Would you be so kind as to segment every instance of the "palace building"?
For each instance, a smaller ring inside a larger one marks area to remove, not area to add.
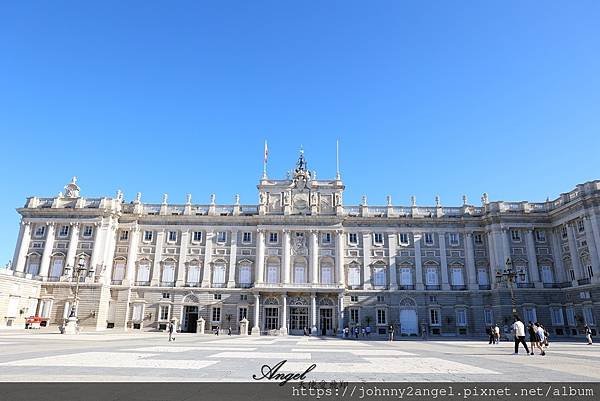
[[[119,190],[115,197],[83,198],[75,179],[65,187],[65,192],[51,198],[30,197],[18,212],[22,217],[14,258],[7,269],[0,269],[0,326],[20,326],[28,316],[39,315],[49,327],[63,325],[79,292],[76,315],[83,330],[164,330],[168,322],[175,318],[182,332],[197,332],[199,320],[207,331],[218,327],[238,332],[242,319],[248,319],[250,334],[298,335],[309,329],[313,335],[338,335],[343,327],[371,327],[374,334],[384,336],[392,325],[397,336],[483,336],[488,325],[497,324],[501,327],[512,323],[512,306],[525,321],[540,321],[555,337],[580,335],[585,323],[595,330],[600,314],[600,180],[587,182],[553,200],[539,203],[490,201],[485,193],[479,205],[470,204],[465,196],[461,206],[445,207],[437,197],[435,206],[419,206],[413,197],[411,206],[394,206],[390,197],[385,206],[369,206],[365,196],[359,206],[343,205],[344,185],[339,174],[331,180],[316,179],[302,154],[287,179],[268,179],[265,173],[258,185],[259,205],[242,205],[238,196],[231,205],[216,205],[214,194],[207,205],[194,204],[189,194],[185,204],[171,204],[165,194],[161,204],[145,204],[139,192],[133,201],[127,203]],[[516,275],[503,274],[509,267]]]

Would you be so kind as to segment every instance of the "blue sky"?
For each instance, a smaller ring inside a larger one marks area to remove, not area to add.
[[[310,169],[316,169],[320,178],[335,176],[335,140],[340,139],[342,176],[347,186],[345,204],[357,204],[362,194],[368,194],[370,204],[384,204],[386,194],[392,194],[395,204],[408,204],[412,194],[419,204],[432,204],[437,193],[445,205],[459,205],[464,192],[475,205],[485,190],[493,199],[542,201],[572,189],[575,184],[600,178],[598,155],[600,147],[600,1],[451,1],[303,2],[297,1],[161,2],[153,1],[51,2],[4,2],[0,14],[0,132],[2,156],[0,211],[0,264],[12,258],[20,218],[15,211],[28,196],[55,196],[73,175],[78,175],[84,196],[112,195],[121,188],[129,201],[140,190],[146,202],[160,202],[162,192],[170,193],[169,201],[182,203],[189,191],[197,203],[206,203],[214,191],[218,202],[230,203],[237,192],[245,204],[257,202],[256,185],[261,174],[263,140],[270,141],[269,176],[282,178],[295,162],[300,144],[304,146]]]

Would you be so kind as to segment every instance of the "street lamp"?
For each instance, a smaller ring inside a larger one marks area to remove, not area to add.
[[[63,331],[64,334],[76,334],[78,325],[77,322],[77,315],[79,299],[79,287],[81,275],[85,273],[93,274],[93,267],[86,268],[86,260],[84,255],[80,255],[76,268],[74,269],[74,273],[76,284],[74,295],[74,301],[71,307],[71,310],[67,322]]]
[[[511,295],[512,311],[514,317],[517,313],[516,308],[516,300],[514,294],[514,285],[518,276],[522,281],[525,277],[525,273],[523,270],[515,271],[512,265],[513,264],[509,256],[506,261],[506,268],[502,271],[497,271],[496,278],[498,283],[505,282],[510,290]]]

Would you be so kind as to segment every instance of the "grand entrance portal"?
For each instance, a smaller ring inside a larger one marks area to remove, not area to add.
[[[400,309],[400,327],[401,335],[417,335],[418,330],[417,323],[417,314],[415,309]]]
[[[320,308],[320,334],[324,336],[333,334],[333,310],[330,308]]]
[[[184,306],[183,314],[182,318],[181,329],[182,332],[193,333],[197,332],[197,322],[199,315],[197,306]]]
[[[304,332],[304,328],[308,329],[309,325],[309,308],[305,307],[291,306],[289,310],[290,320],[289,334],[296,335],[302,335]]]
[[[265,307],[264,311],[265,313],[265,330],[268,331],[273,330],[277,330],[280,328],[279,321],[279,307]]]

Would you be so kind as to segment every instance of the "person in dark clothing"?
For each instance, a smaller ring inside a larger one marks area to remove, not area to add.
[[[494,328],[491,326],[489,326],[487,330],[487,333],[489,337],[489,344],[494,344],[495,342],[495,337]]]
[[[531,350],[530,355],[534,355],[534,350],[535,348],[539,348],[537,344],[538,340],[535,326],[534,325],[531,321],[528,322],[527,331],[528,333]]]

